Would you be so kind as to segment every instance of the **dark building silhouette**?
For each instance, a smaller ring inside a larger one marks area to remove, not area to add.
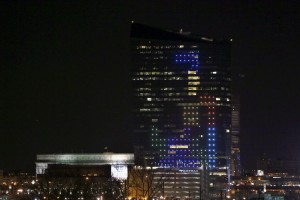
[[[211,38],[184,32],[171,32],[135,23],[132,23],[131,31],[133,104],[135,144],[138,149],[154,151],[157,156],[152,156],[153,160],[151,164],[163,167],[196,167],[207,164],[211,170],[227,172],[230,168],[231,142],[231,85],[230,62],[230,41],[217,41]]]
[[[240,148],[240,97],[237,95],[232,95],[232,126],[231,130],[232,134],[231,143],[231,156],[232,154],[231,161],[231,174],[237,176],[241,175],[241,167]]]
[[[265,154],[257,159],[256,164],[257,170],[261,170],[264,171],[265,174],[281,173],[285,173],[291,175],[295,175],[299,176],[300,174],[300,162],[299,160],[279,159],[274,159],[268,158]]]

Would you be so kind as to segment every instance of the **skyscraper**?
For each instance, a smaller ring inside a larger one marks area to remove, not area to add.
[[[236,176],[241,175],[241,168],[240,149],[240,97],[237,95],[232,95],[232,127],[231,149],[231,155],[232,153],[231,162],[231,174]]]
[[[217,41],[210,38],[181,31],[177,32],[167,31],[140,24],[133,23],[131,28],[133,105],[134,121],[134,131],[137,146],[142,146],[145,150],[158,154],[151,164],[163,167],[198,167],[205,164],[212,170],[223,171],[229,170],[231,146],[231,86],[230,63],[230,41]]]

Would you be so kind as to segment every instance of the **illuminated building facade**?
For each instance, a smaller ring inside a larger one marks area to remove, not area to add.
[[[63,176],[89,176],[90,173],[93,176],[99,176],[110,176],[114,178],[121,179],[126,179],[128,174],[127,169],[127,165],[134,165],[134,155],[129,153],[103,153],[101,154],[43,154],[37,155],[36,168],[36,175],[42,175],[42,174],[54,172],[55,176],[62,176],[59,174],[64,174]],[[105,168],[105,173],[101,168]]]
[[[231,174],[237,176],[241,175],[241,168],[240,149],[240,97],[237,95],[233,95],[232,98],[232,130],[231,149],[231,155],[232,153],[231,162]]]
[[[152,165],[163,167],[199,167],[205,163],[212,169],[225,171],[229,169],[230,162],[231,142],[231,95],[230,56],[230,41],[219,41],[209,38],[182,32],[176,33],[158,29],[139,24],[133,23],[131,32],[132,50],[132,75],[133,97],[134,131],[137,145],[157,153],[157,158],[153,160]]]
[[[125,183],[128,178],[128,170],[134,163],[134,154],[126,153],[116,153],[107,152],[103,153],[68,154],[41,154],[37,155],[36,164],[36,179],[40,189],[39,193],[39,198],[29,198],[32,199],[98,199],[102,200],[107,199],[125,199],[126,195],[126,187]]]
[[[160,188],[156,196],[162,196],[168,199],[208,199],[209,195],[209,190],[208,186],[209,184],[206,172],[202,168],[201,170],[193,168],[177,169],[176,168],[168,169],[165,173],[166,168],[159,168],[155,174],[159,181],[159,179],[161,174],[167,174],[167,176],[163,178],[164,182],[163,183],[163,187]]]

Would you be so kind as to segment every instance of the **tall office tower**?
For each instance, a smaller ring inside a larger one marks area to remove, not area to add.
[[[231,174],[237,176],[241,175],[241,169],[240,150],[240,97],[237,95],[232,95],[232,128],[231,151],[232,156],[231,159]]]
[[[210,38],[183,32],[172,32],[150,27],[145,25],[133,23],[131,29],[132,65],[133,105],[134,119],[134,131],[137,145],[151,152],[155,152],[157,156],[151,164],[163,167],[198,167],[205,164],[212,170],[222,170],[226,172],[229,168],[230,163],[231,141],[231,106],[230,41],[216,41]]]

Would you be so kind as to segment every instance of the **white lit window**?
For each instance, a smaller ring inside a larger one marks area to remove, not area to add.
[[[127,165],[111,165],[111,174],[112,178],[114,178],[118,180],[126,180],[128,176],[128,172]]]

